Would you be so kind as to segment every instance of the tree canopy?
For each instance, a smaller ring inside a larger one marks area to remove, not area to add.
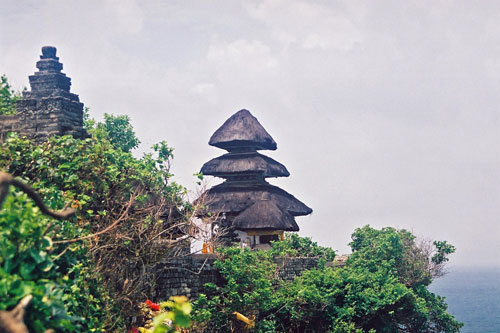
[[[275,242],[273,251],[253,251],[236,248],[221,249],[221,259],[215,263],[224,279],[220,285],[208,285],[208,293],[194,301],[194,321],[206,331],[212,332],[227,331],[238,328],[233,312],[240,312],[255,320],[255,331],[260,332],[457,332],[462,325],[446,312],[447,306],[443,298],[428,291],[427,286],[432,282],[432,268],[436,259],[423,254],[426,249],[419,248],[414,236],[407,231],[388,228],[379,230],[366,226],[355,231],[351,245],[353,251],[344,267],[326,267],[321,260],[317,268],[304,271],[302,275],[289,282],[278,279],[276,256],[287,255],[296,252],[297,236],[292,236],[296,241]],[[434,249],[445,260],[452,251],[449,246],[445,252],[437,242]],[[328,252],[315,250],[322,257],[328,256]],[[410,272],[416,272],[416,277],[410,279]]]

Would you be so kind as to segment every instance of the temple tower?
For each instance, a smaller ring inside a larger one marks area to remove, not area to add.
[[[269,184],[265,179],[275,177],[288,177],[289,173],[286,167],[273,159],[259,153],[258,150],[276,150],[278,145],[252,114],[247,110],[240,110],[228,119],[210,138],[209,145],[217,147],[229,152],[202,165],[201,174],[224,178],[225,182],[206,191],[202,196],[207,212],[218,215],[217,225],[224,230],[223,243],[229,243],[237,241],[255,248],[266,248],[271,240],[278,240],[284,231],[298,231],[299,227],[295,221],[295,216],[307,215],[313,212],[310,208],[290,194],[278,187]]]
[[[56,54],[56,48],[51,46],[44,46],[39,60],[36,64],[38,71],[29,77],[31,91],[25,91],[22,98],[16,105],[17,115],[2,117],[0,124],[0,132],[15,132],[41,143],[53,135],[72,135],[77,138],[88,136],[83,128],[83,105],[76,94],[70,93],[71,79],[61,72],[63,66]]]

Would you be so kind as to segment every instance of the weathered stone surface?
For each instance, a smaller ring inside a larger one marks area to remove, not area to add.
[[[17,114],[13,116],[0,116],[0,141],[10,132],[16,132],[20,135],[33,139],[39,143],[54,135],[71,135],[77,138],[88,136],[83,127],[83,105],[76,94],[70,93],[71,79],[61,72],[63,66],[56,55],[56,48],[51,46],[44,46],[39,60],[35,66],[40,70],[29,77],[31,90],[23,93],[22,99],[17,102],[16,107]]]
[[[158,300],[164,300],[176,295],[184,295],[190,298],[194,298],[198,297],[200,293],[208,293],[203,286],[207,283],[214,283],[218,284],[223,283],[223,279],[214,266],[216,255],[191,254],[183,257],[164,260],[155,267],[158,278],[154,298]],[[317,267],[319,260],[317,257],[298,257],[294,258],[277,258],[276,262],[278,270],[278,278],[289,281],[302,274],[303,271]]]

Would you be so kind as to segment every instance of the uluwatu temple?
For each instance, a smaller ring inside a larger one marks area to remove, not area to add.
[[[243,109],[231,116],[212,136],[209,141],[209,145],[226,150],[227,153],[211,160],[204,164],[201,169],[201,174],[224,178],[224,182],[207,190],[198,200],[205,208],[201,217],[216,216],[215,225],[219,239],[215,243],[226,244],[238,242],[243,246],[262,249],[270,248],[270,242],[276,240],[283,239],[285,231],[299,231],[299,227],[295,221],[295,217],[311,214],[313,210],[284,190],[267,182],[267,178],[280,177],[286,177],[290,175],[285,166],[271,158],[259,153],[258,150],[277,150],[277,144],[271,136],[248,110]]]
[[[220,275],[214,265],[217,255],[212,254],[214,246],[238,244],[243,247],[258,249],[270,248],[270,241],[282,239],[285,231],[292,232],[300,231],[295,218],[313,213],[312,209],[284,190],[269,183],[267,179],[275,177],[286,177],[290,175],[286,167],[273,159],[258,152],[264,150],[277,150],[277,144],[255,117],[247,110],[240,110],[230,117],[210,138],[209,145],[222,149],[228,152],[209,161],[202,166],[201,171],[204,175],[223,178],[224,182],[207,190],[195,201],[203,207],[199,217],[212,227],[205,251],[201,253],[191,253],[190,242],[187,242],[178,255],[160,260],[155,267],[158,277],[155,292],[156,298],[165,299],[174,295],[183,295],[194,297],[206,292],[203,286],[207,283],[215,283],[220,279]],[[23,92],[22,98],[16,102],[16,115],[0,115],[0,142],[12,131],[39,143],[46,141],[48,137],[56,135],[71,135],[77,138],[88,137],[83,125],[83,105],[76,94],[70,92],[71,79],[61,72],[63,67],[56,55],[56,48],[52,46],[44,46],[36,66],[39,70],[29,77],[31,90]],[[279,276],[286,280],[291,280],[305,270],[316,267],[319,259],[314,257],[287,258],[279,272]],[[184,240],[183,230],[172,235],[177,239]]]

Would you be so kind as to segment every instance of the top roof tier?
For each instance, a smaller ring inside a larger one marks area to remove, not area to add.
[[[52,46],[44,46],[42,49],[42,54],[39,61],[37,62],[36,67],[40,70],[33,75],[29,77],[32,92],[46,92],[56,90],[61,90],[66,92],[70,92],[71,79],[61,72],[63,65],[59,62],[59,58],[56,55],[56,48]]]
[[[224,149],[231,152],[236,151],[269,150],[277,150],[277,145],[275,141],[252,114],[247,110],[244,109],[239,111],[229,118],[212,136],[209,141],[209,145]]]

